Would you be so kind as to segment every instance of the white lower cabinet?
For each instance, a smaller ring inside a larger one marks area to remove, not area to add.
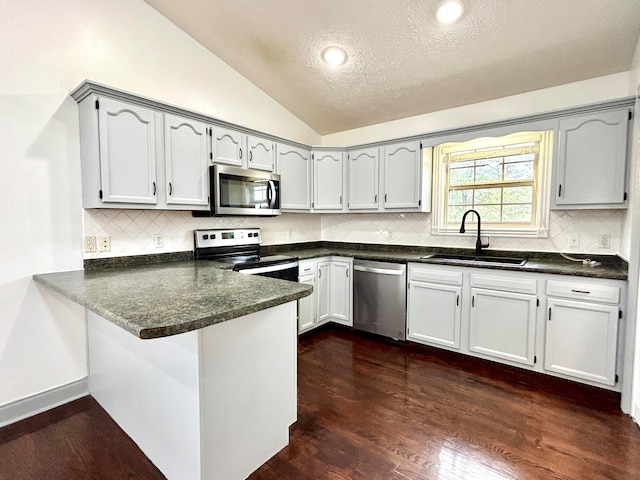
[[[530,366],[534,366],[536,325],[536,308],[537,299],[535,295],[492,290],[471,288],[471,306],[469,322],[469,350],[481,354]]]
[[[548,297],[547,302],[544,369],[548,371],[557,373],[570,378],[583,380],[613,387],[616,382],[616,364],[620,310],[618,305],[621,287],[594,284],[559,282],[549,281],[547,287],[547,293],[567,297],[563,298]]]
[[[330,300],[331,300],[329,288],[330,278],[330,260],[322,260],[317,263],[317,278],[316,283],[318,292],[317,293],[317,323],[325,323],[330,317]]]
[[[407,339],[425,344],[444,347],[448,349],[459,350],[461,345],[461,323],[462,273],[409,265],[408,305],[407,312]]]
[[[352,304],[352,260],[345,258],[341,259],[333,258],[330,265],[330,317],[332,321],[353,327]]]
[[[311,285],[314,290],[311,295],[298,300],[298,333],[302,332],[312,328],[316,322],[316,310],[315,306],[316,294],[316,289],[315,274],[299,276],[299,282],[304,284]]]
[[[313,285],[314,289],[313,294],[298,301],[298,333],[305,332],[330,321],[349,326],[353,326],[352,307],[352,259],[341,257],[320,257],[322,258],[301,260],[299,267],[299,282]]]
[[[408,267],[409,276],[407,315],[407,340],[416,342],[600,387],[620,391],[620,385],[617,381],[622,365],[620,342],[623,317],[620,307],[626,300],[626,281],[484,269],[479,268],[410,263]]]

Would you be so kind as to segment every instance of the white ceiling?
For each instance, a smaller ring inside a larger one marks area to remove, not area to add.
[[[640,0],[463,0],[467,9],[460,22],[447,28],[436,23],[433,14],[440,0],[144,0],[301,119],[320,134],[326,134],[629,70],[640,31]],[[331,44],[343,47],[350,55],[347,64],[335,69],[327,68],[320,59],[320,51]]]

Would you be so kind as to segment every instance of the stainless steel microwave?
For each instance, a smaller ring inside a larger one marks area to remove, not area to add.
[[[280,175],[273,173],[227,166],[214,165],[209,167],[210,201],[211,210],[207,211],[194,211],[192,215],[197,216],[250,215],[273,216],[281,214],[280,201]]]

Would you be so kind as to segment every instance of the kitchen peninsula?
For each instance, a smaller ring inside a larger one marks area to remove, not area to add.
[[[297,339],[296,300],[310,294],[312,288],[302,284],[226,271],[214,263],[185,261],[146,266],[35,275],[34,280],[86,307],[89,351],[89,390],[92,395],[169,479],[243,479],[289,442],[289,426],[296,421],[296,345]]]

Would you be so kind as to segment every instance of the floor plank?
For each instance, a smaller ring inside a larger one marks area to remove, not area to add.
[[[640,479],[640,430],[631,419],[619,412],[619,394],[425,347],[388,341],[339,328],[332,327],[302,338],[299,345],[299,421],[291,428],[291,444],[251,476],[251,480],[271,480],[287,478],[376,479],[500,480],[511,479]]]
[[[397,343],[334,326],[302,337],[299,343],[298,376],[298,420],[291,428],[291,443],[253,474],[250,480],[317,479],[417,480],[598,479],[640,479],[640,429],[619,410],[619,394],[421,346]],[[92,398],[87,397],[0,429],[0,480],[123,479],[162,480],[166,479]]]

